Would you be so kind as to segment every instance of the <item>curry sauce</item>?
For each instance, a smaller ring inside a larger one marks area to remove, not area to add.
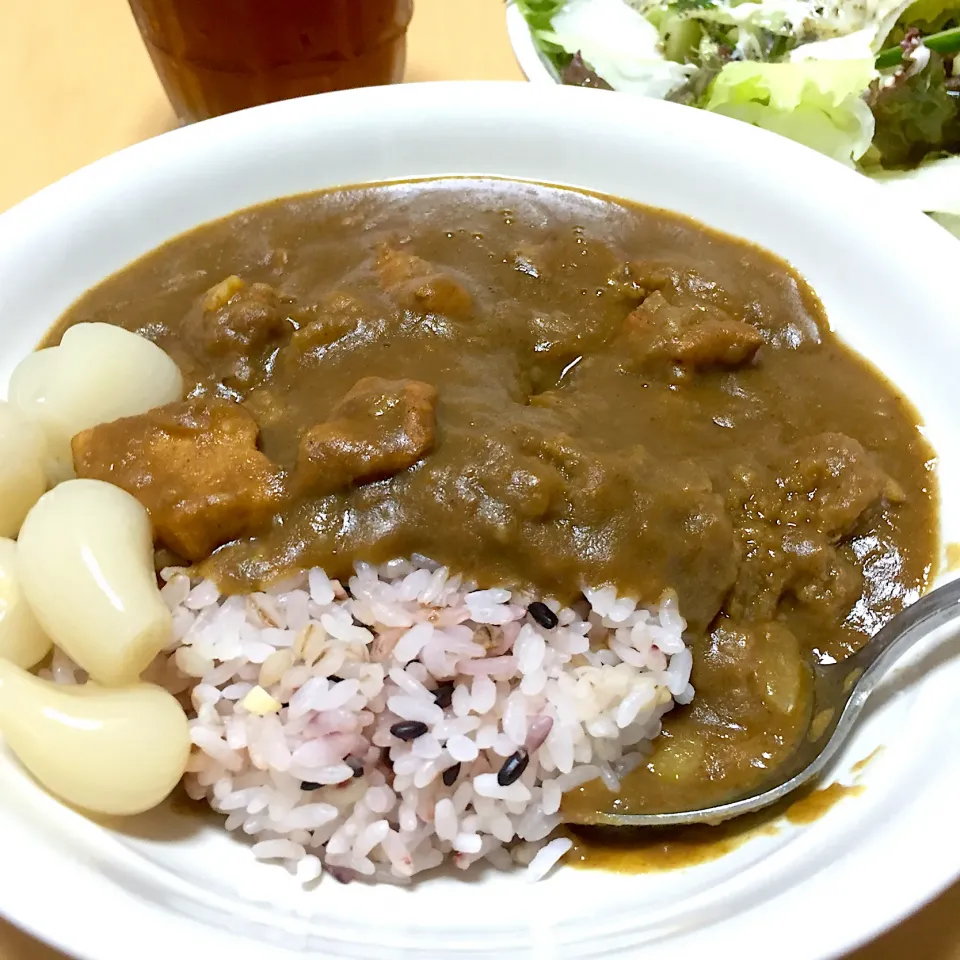
[[[627,812],[690,808],[744,793],[790,754],[810,723],[809,663],[847,656],[925,589],[935,563],[937,518],[933,456],[904,397],[832,334],[816,295],[790,267],[766,252],[667,213],[587,193],[510,181],[451,179],[371,186],[291,198],[247,210],[175,239],[84,295],[48,339],[81,320],[117,323],[154,341],[178,362],[189,388],[183,403],[88,431],[73,440],[78,474],[117,482],[145,502],[163,546],[235,592],[249,591],[296,568],[316,566],[345,577],[354,563],[422,554],[486,586],[510,585],[575,603],[582,587],[609,584],[649,605],[675,590],[694,656],[695,700],[667,716],[653,755],[612,795],[597,781],[565,798],[568,819],[589,823],[599,809]],[[222,456],[200,459],[192,439],[203,433],[221,438]]]

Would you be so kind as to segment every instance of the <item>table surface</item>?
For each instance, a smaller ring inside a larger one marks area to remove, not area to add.
[[[0,31],[0,126],[6,146],[0,153],[0,212],[58,178],[113,151],[172,128],[176,122],[140,41],[125,0],[3,0],[3,27]],[[506,38],[502,0],[418,0],[409,38],[407,79],[413,81],[448,79],[522,79]],[[907,955],[923,960],[960,960],[960,883],[929,906],[881,938],[851,955],[847,960],[899,960]],[[0,920],[0,960],[60,960],[64,958]]]

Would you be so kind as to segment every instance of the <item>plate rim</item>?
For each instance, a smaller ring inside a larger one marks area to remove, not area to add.
[[[540,51],[534,41],[532,33],[515,0],[508,0],[505,13],[507,31],[512,50],[520,68],[529,82],[540,84],[559,85],[560,80],[553,68]]]
[[[403,88],[384,88],[375,92],[352,91],[307,99],[306,103],[291,102],[259,108],[239,114],[208,123],[202,132],[196,127],[176,131],[101,160],[49,187],[0,216],[0,268],[3,264],[4,253],[15,240],[15,233],[34,216],[49,217],[48,210],[77,192],[100,184],[97,190],[104,191],[103,182],[138,159],[162,157],[166,153],[180,153],[180,143],[186,148],[192,141],[201,142],[218,134],[246,128],[245,136],[249,137],[252,119],[262,120],[265,127],[285,116],[295,117],[302,112],[310,120],[346,105],[351,107],[370,97],[401,98],[405,109],[410,109],[411,84]],[[884,923],[866,932],[850,933],[842,946],[817,953],[818,957],[836,956],[835,949],[849,950],[918,908],[946,887],[960,872],[960,858],[955,857],[960,844],[937,847],[937,878],[920,884],[910,899],[899,911],[886,909]],[[0,905],[14,922],[62,950],[76,953],[78,948],[67,931],[55,936],[47,922],[50,915],[43,910],[38,917],[24,899],[27,883],[11,891],[0,890]],[[435,93],[454,102],[468,101],[480,95],[480,88],[484,89],[483,97],[515,98],[517,84],[449,83],[420,85],[412,99],[430,97]],[[695,121],[710,128],[731,132],[735,123],[741,138],[759,144],[766,142],[773,149],[772,140],[776,140],[780,152],[802,151],[807,162],[816,165],[818,156],[791,142],[725,118]],[[918,211],[905,214],[908,227],[914,226],[920,242],[932,245],[936,258],[946,263],[952,240]],[[554,92],[540,90],[535,96],[560,103],[596,96],[596,91],[554,87]],[[833,178],[849,176],[848,185],[853,192],[880,189],[852,171],[847,172],[826,158],[820,158],[831,165]],[[668,118],[684,108],[649,99],[641,109]],[[126,947],[120,944],[120,952],[83,949],[80,954],[92,960],[120,960]],[[238,953],[238,958],[268,956],[272,948],[259,941],[241,941],[249,947],[249,953]],[[14,849],[20,850],[19,844],[25,837],[13,836]],[[20,904],[14,917],[9,906],[15,901]],[[159,949],[155,940],[147,946],[152,952]],[[35,891],[49,894],[49,889],[41,885]],[[181,934],[172,941],[182,944]],[[170,956],[166,950],[156,956]],[[29,854],[29,842],[23,852]]]

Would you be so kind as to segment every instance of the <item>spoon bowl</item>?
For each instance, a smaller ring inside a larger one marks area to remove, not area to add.
[[[599,811],[591,817],[591,824],[622,827],[675,826],[703,823],[712,825],[769,807],[818,777],[850,738],[869,698],[893,666],[921,640],[935,630],[960,616],[960,579],[955,579],[933,590],[895,616],[863,647],[848,659],[830,664],[817,664],[814,668],[812,719],[806,736],[790,761],[777,768],[769,780],[749,793],[718,804],[686,811],[643,814],[623,814]]]

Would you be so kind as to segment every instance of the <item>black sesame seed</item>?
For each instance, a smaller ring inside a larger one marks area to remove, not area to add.
[[[356,778],[363,776],[364,770],[362,761],[359,758],[351,756],[347,756],[344,761],[349,766],[353,772],[353,777]]]
[[[442,778],[444,785],[448,786],[452,786],[459,776],[461,769],[461,763],[457,762],[452,766],[443,771]]]
[[[328,678],[330,682],[335,684],[338,683],[343,682],[343,678],[339,676],[334,674],[329,676]]]
[[[315,782],[309,781],[302,781],[300,787],[301,790],[308,792],[314,791],[320,788],[321,784]]]
[[[528,765],[529,761],[529,757],[528,752],[523,748],[521,748],[505,760],[497,775],[497,781],[500,786],[504,787],[509,786],[518,780]]]
[[[408,720],[397,722],[390,727],[390,732],[399,739],[406,741],[412,741],[422,736],[428,732],[428,725],[422,721]]]
[[[446,709],[451,706],[453,693],[455,686],[453,682],[446,682],[439,685],[433,692],[435,703],[443,709]]]
[[[557,615],[545,604],[539,601],[535,601],[528,606],[528,613],[538,624],[546,629],[553,629],[558,625],[559,621]]]

